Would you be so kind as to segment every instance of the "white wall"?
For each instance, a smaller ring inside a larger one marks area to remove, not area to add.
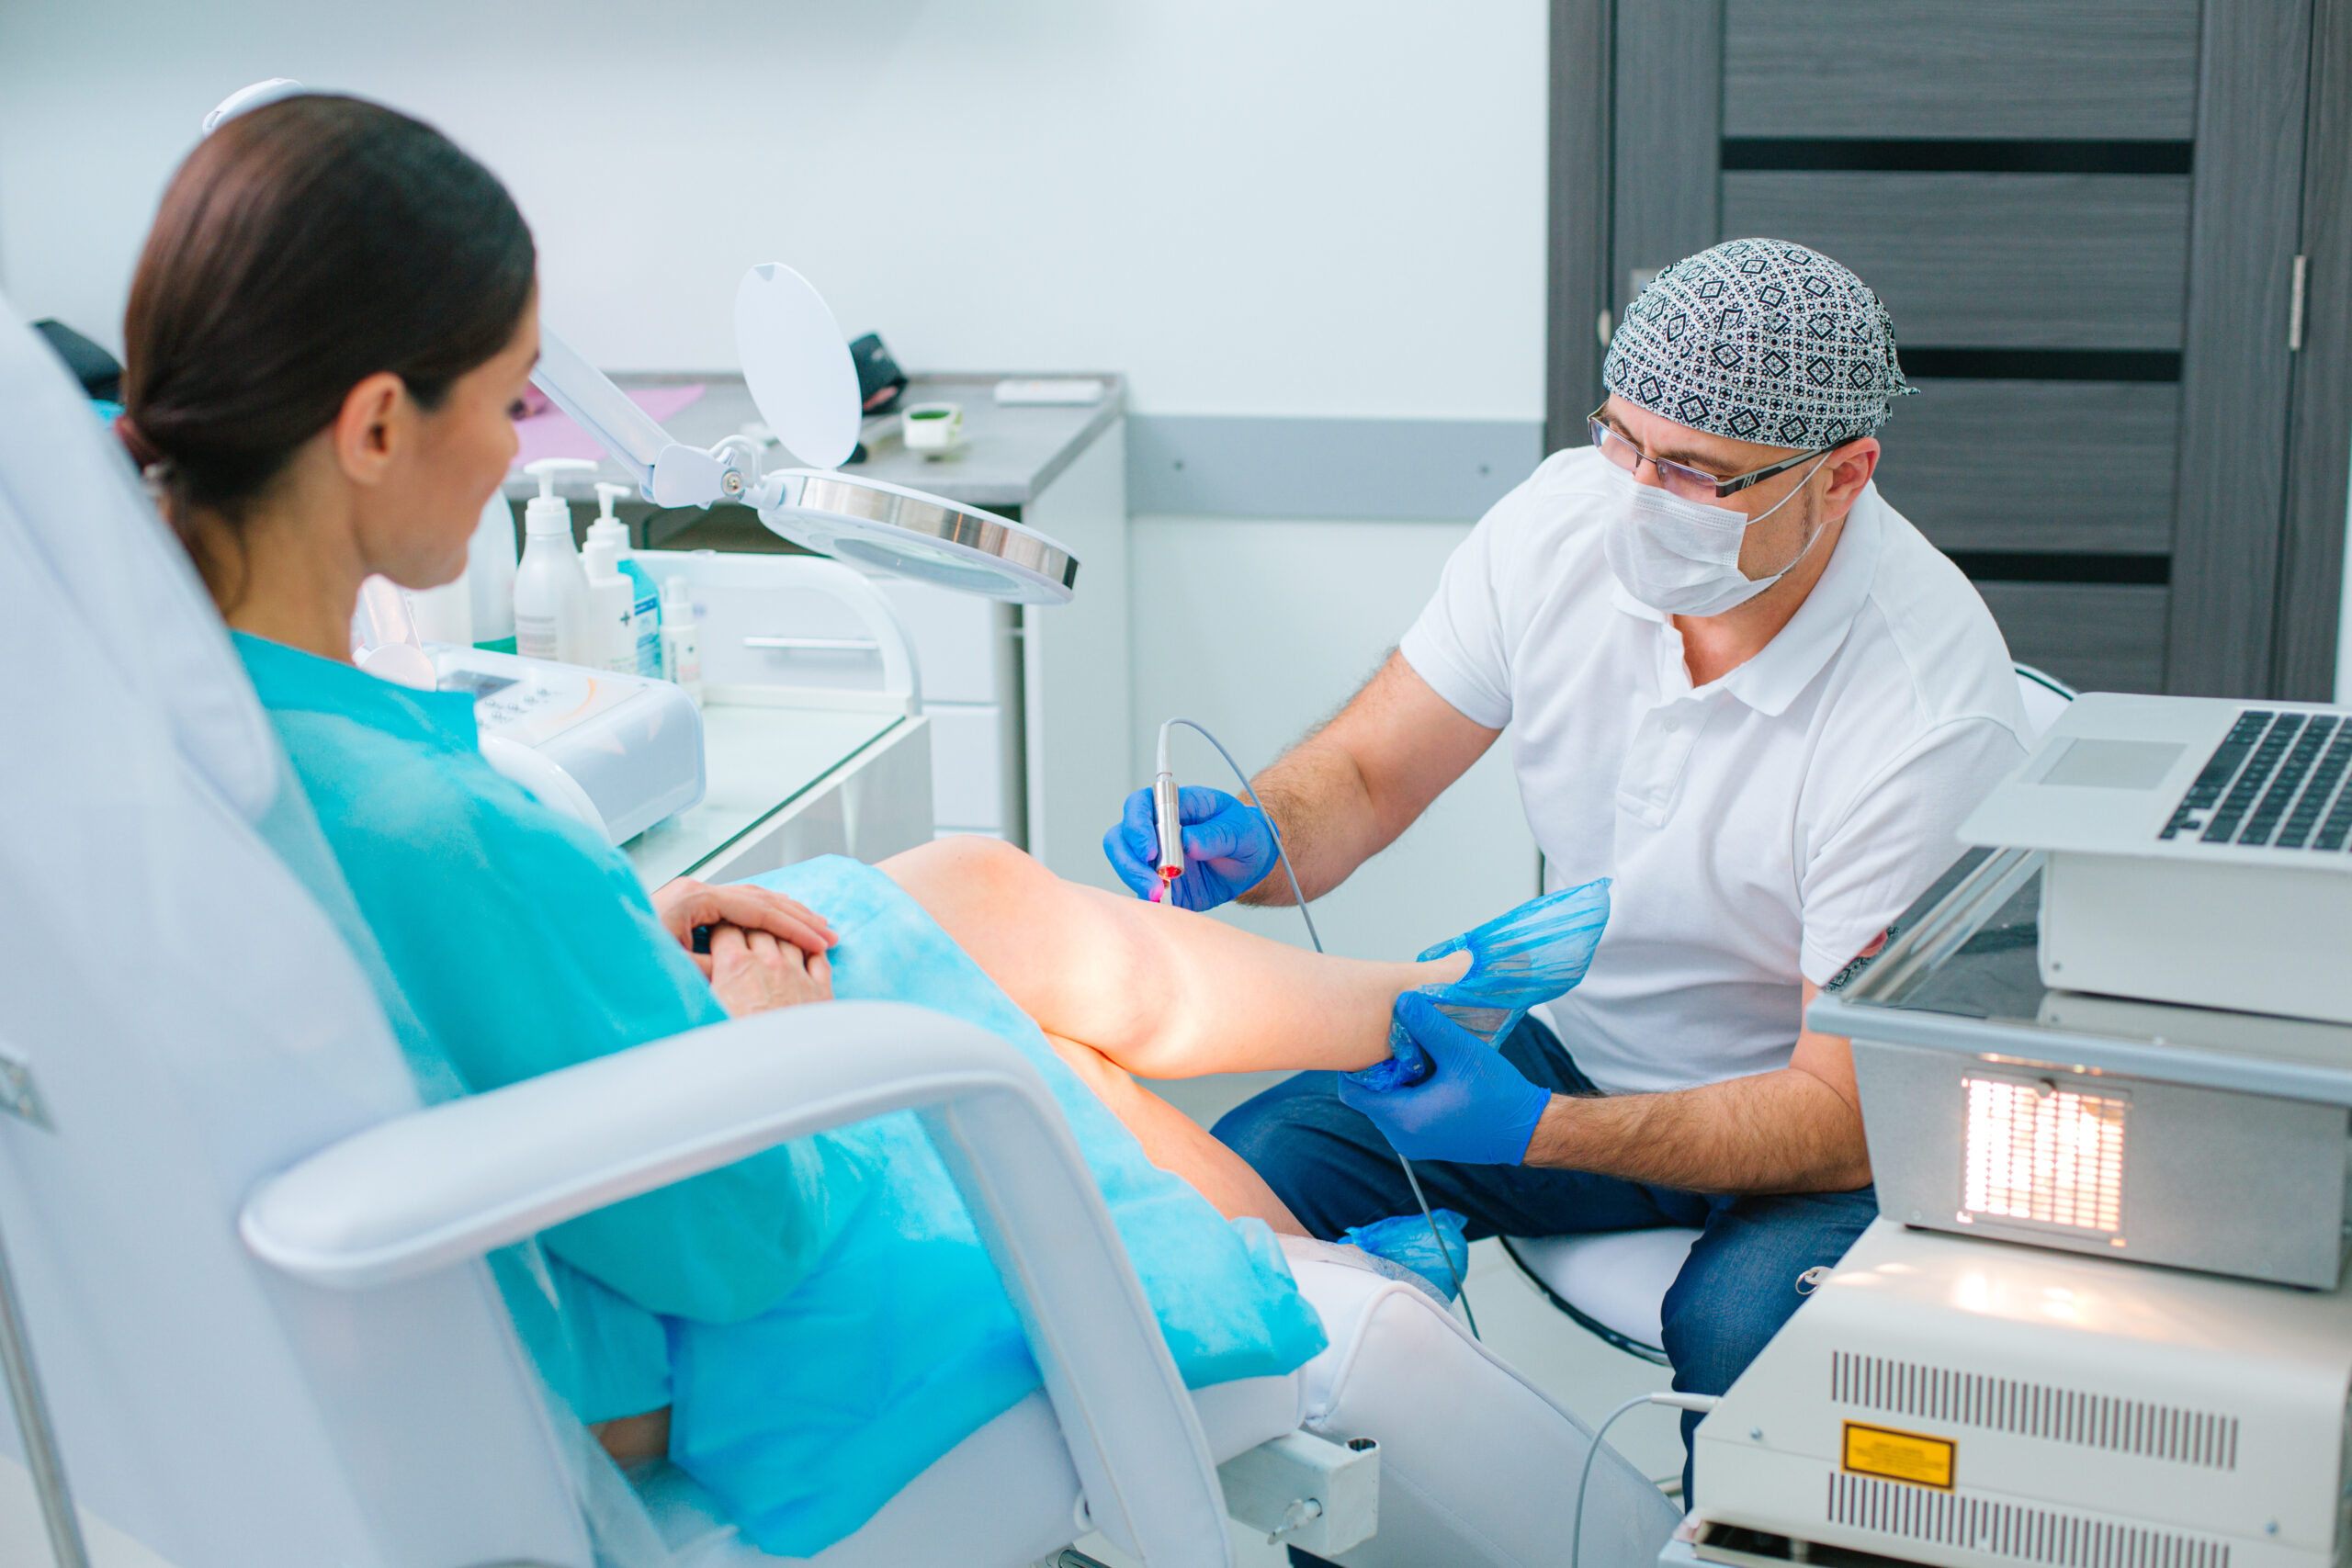
[[[715,0],[687,5],[420,0],[360,8],[311,0],[242,0],[235,7],[173,0],[14,0],[0,7],[0,286],[27,315],[54,314],[112,345],[131,266],[159,192],[209,107],[240,85],[273,74],[369,94],[435,120],[504,177],[537,231],[548,317],[593,359],[623,369],[732,366],[729,316],[734,281],[749,263],[782,258],[808,272],[852,333],[880,328],[905,364],[931,369],[1103,367],[1133,376],[1136,407],[1149,412],[1535,418],[1542,409],[1545,29],[1542,0],[1440,6],[1403,0]]]
[[[547,314],[589,356],[615,368],[723,367],[734,363],[728,321],[735,279],[750,262],[783,258],[808,272],[851,332],[878,327],[910,367],[1102,367],[1127,372],[1140,411],[1459,418],[1540,418],[1544,342],[1545,8],[1540,0],[1442,6],[1393,0],[924,0],[905,4],[724,0],[688,6],[419,0],[387,9],[248,0],[232,8],[142,0],[0,3],[0,285],[23,314],[56,316],[116,344],[123,294],[158,194],[207,109],[234,87],[274,73],[372,95],[436,121],[508,181],[538,235]],[[1169,711],[1201,718],[1254,768],[1345,698],[1411,620],[1465,524],[1291,523],[1143,517],[1135,524],[1136,745]],[[1337,950],[1390,956],[1415,950],[1533,892],[1533,857],[1499,753],[1329,905],[1328,934]],[[1187,778],[1215,781],[1204,750],[1185,751]],[[1295,914],[1240,917],[1291,939]]]

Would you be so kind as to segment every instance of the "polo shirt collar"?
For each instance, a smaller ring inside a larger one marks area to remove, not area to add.
[[[318,712],[340,716],[398,738],[445,750],[471,752],[480,750],[471,694],[417,691],[366,673],[357,668],[240,631],[232,631],[232,639],[263,705],[267,709]]]
[[[1872,481],[1851,508],[1827,566],[1799,610],[1761,651],[1713,683],[1760,714],[1778,717],[1815,678],[1845,640],[1875,581],[1883,540],[1883,503]],[[1612,604],[1623,613],[1657,625],[1662,635],[1673,632],[1671,623],[1658,611],[1634,599],[1621,583],[1612,583]],[[1682,665],[1679,652],[1672,662]]]

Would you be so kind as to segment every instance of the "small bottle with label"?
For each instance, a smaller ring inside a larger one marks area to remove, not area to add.
[[[662,671],[659,590],[650,573],[634,557],[627,528],[613,513],[616,502],[635,492],[630,486],[601,481],[594,487],[599,499],[600,515],[589,527],[587,539],[591,547],[603,540],[614,545],[618,569],[634,586],[631,620],[637,662],[635,672],[650,678],[661,678]]]
[[[666,580],[661,603],[664,676],[684,689],[698,708],[703,703],[702,669],[698,646],[696,619],[688,580],[683,576],[673,576]]]
[[[594,669],[633,674],[639,671],[633,621],[634,584],[621,571],[610,539],[591,539],[583,553],[582,561],[587,588],[586,620],[589,632],[588,646],[578,661]]]

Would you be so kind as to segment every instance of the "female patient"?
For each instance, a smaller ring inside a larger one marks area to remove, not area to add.
[[[1183,1178],[1226,1216],[1299,1228],[1248,1166],[1129,1077],[1295,1067],[1363,1069],[1388,1059],[1392,1004],[1414,987],[1462,1002],[1520,1006],[1574,983],[1594,929],[1590,915],[1532,976],[1482,976],[1477,939],[1430,963],[1333,960],[1250,937],[1204,918],[1060,882],[1017,851],[983,840],[941,840],[836,884],[899,948],[861,941],[842,908],[815,910],[767,888],[673,883],[648,898],[621,857],[538,807],[481,761],[466,699],[388,686],[348,664],[354,600],[369,573],[421,590],[458,576],[477,516],[515,454],[510,414],[537,358],[536,258],[528,229],[497,181],[430,128],[362,101],[311,95],[233,118],[198,147],[172,180],[134,279],[127,318],[124,434],[225,619],[383,956],[413,1058],[474,1092],[722,1019],[828,998],[835,976],[916,964],[932,941],[976,964],[1132,1132],[1152,1164]],[[783,1361],[823,1359],[804,1319],[784,1347],[753,1333],[847,1245],[907,1244],[875,1268],[944,1321],[975,1312],[955,1290],[1001,1299],[922,1252],[929,1212],[895,1179],[904,1147],[843,1136],[797,1142],[562,1226],[493,1267],[518,1326],[550,1383],[622,1453],[670,1450],[767,1527],[752,1532],[772,1550],[810,1551],[856,1525],[877,1499],[786,1508],[742,1477],[777,1453],[750,1390]],[[1230,1363],[1209,1378],[1286,1370],[1316,1347],[1283,1332],[1278,1305],[1256,1362]],[[934,1455],[978,1423],[944,1415]],[[691,1434],[693,1397],[726,1394]],[[707,958],[685,945],[696,926],[713,928]]]

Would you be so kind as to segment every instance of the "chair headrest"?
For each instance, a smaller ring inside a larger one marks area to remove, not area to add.
[[[0,527],[21,532],[27,553],[49,580],[33,585],[22,610],[34,617],[63,616],[86,627],[131,690],[159,714],[190,762],[249,820],[258,820],[276,796],[279,783],[274,738],[218,615],[189,562],[150,502],[126,456],[53,354],[0,296]]]

